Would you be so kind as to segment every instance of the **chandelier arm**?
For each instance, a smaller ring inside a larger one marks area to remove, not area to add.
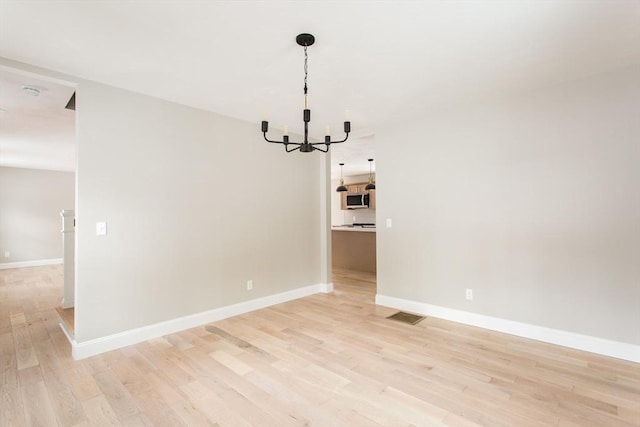
[[[314,146],[313,148],[316,150],[318,150],[324,153],[327,153],[328,151],[328,145],[325,149],[319,148],[321,147],[316,147],[313,145],[318,145],[314,143],[315,144],[309,144],[313,146]],[[321,144],[324,145],[324,143]]]
[[[293,144],[298,146],[294,147],[296,148],[290,149],[289,150],[288,145],[285,145],[285,151],[288,153],[298,150],[301,148],[302,144],[296,143]]]
[[[267,142],[272,143],[288,145],[295,145],[299,146],[303,144],[301,143],[294,142],[288,141],[290,142],[272,140],[268,139],[266,135],[266,131],[265,133],[263,133],[264,138]]]
[[[343,143],[343,142],[347,141],[349,134],[347,133],[344,139],[337,141],[328,141],[329,144]],[[315,143],[310,143],[310,145],[327,145],[327,142],[317,142]]]
[[[263,133],[263,134],[265,141],[269,142],[270,143],[284,143],[281,141],[277,141],[268,139],[266,135],[266,132]]]
[[[287,145],[294,145],[299,147],[300,146],[306,143],[303,142],[299,143],[300,142],[296,142],[288,141],[289,142],[273,140],[267,139],[266,132],[262,134],[266,142]],[[329,144],[343,143],[343,142],[347,141],[349,134],[346,134],[345,138],[341,140],[337,141],[329,141]],[[323,141],[324,142],[317,142],[311,143],[307,142],[307,144],[314,146],[319,145],[327,145],[327,143]],[[327,152],[327,151],[320,150],[320,151]]]

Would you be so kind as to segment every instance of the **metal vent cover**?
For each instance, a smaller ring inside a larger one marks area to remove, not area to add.
[[[389,319],[398,321],[412,325],[414,325],[426,318],[427,317],[400,311],[387,317]]]

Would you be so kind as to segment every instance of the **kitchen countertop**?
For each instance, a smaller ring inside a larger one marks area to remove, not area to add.
[[[331,227],[332,231],[337,231],[358,232],[362,232],[375,233],[377,228],[373,227],[368,227],[356,226],[346,225],[338,226],[334,225]]]

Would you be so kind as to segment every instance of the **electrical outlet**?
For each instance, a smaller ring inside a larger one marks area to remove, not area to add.
[[[96,222],[96,235],[102,236],[103,235],[107,235],[107,223],[105,222]]]
[[[473,300],[473,289],[467,288],[466,291],[466,300]]]
[[[10,253],[9,251],[5,251],[4,253],[4,257],[6,258],[10,258]]]
[[[252,290],[253,288],[253,280],[248,280],[246,284],[247,290]]]

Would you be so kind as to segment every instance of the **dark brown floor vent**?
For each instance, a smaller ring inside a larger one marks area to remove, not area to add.
[[[387,318],[409,324],[414,325],[426,318],[426,317],[400,311],[398,312],[387,317]]]

